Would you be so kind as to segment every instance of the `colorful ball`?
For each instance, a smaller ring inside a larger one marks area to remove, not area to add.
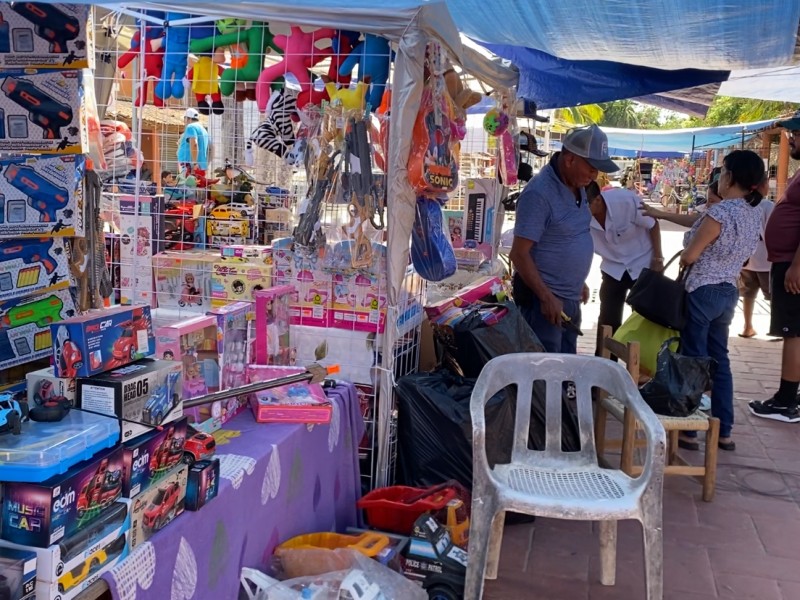
[[[507,114],[495,108],[488,111],[484,117],[483,124],[484,130],[490,135],[494,137],[500,136],[508,129],[509,123],[509,118]]]

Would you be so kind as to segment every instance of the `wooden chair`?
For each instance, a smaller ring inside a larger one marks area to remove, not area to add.
[[[667,463],[664,471],[665,475],[678,475],[693,476],[701,480],[703,501],[711,502],[715,493],[719,433],[719,420],[698,410],[693,415],[684,418],[657,415],[668,436]],[[638,424],[632,414],[615,398],[602,394],[596,401],[595,433],[596,445],[599,459],[604,460],[604,450],[621,448],[620,469],[631,476],[641,473],[641,467],[634,464],[634,453],[637,446],[637,436]],[[608,359],[613,355],[623,362],[634,381],[640,383],[640,358],[638,341],[624,344],[612,339],[611,327],[607,326],[599,326],[597,342],[600,356]],[[679,433],[689,431],[706,431],[705,457],[703,466],[691,465],[677,454]],[[606,440],[606,422],[608,413],[623,424],[622,440]]]

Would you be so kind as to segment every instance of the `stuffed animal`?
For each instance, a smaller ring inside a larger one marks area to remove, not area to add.
[[[141,82],[138,96],[134,102],[134,106],[139,107],[143,106],[147,101],[150,80],[157,80],[161,77],[164,60],[164,51],[163,42],[164,30],[159,27],[145,27],[145,43],[141,43],[141,30],[136,31],[131,40],[131,48],[119,57],[117,63],[118,69],[124,69],[136,58],[140,59],[142,65],[144,76]],[[154,93],[153,102],[155,106],[163,106],[163,101],[158,95]]]
[[[183,80],[186,74],[188,59],[190,28],[184,25],[166,27],[165,42],[164,46],[165,56],[161,78],[155,87],[155,96],[165,100],[173,97],[178,99],[183,98],[185,90]],[[187,18],[191,16],[183,13],[167,12],[167,21],[175,21]]]
[[[391,59],[391,52],[388,39],[371,34],[365,34],[364,40],[360,42],[343,62],[339,70],[340,75],[350,74],[358,66],[359,77],[363,80],[368,76],[371,86],[366,102],[373,108],[379,106],[389,78]]]
[[[295,141],[294,129],[292,121],[297,115],[296,94],[282,86],[281,88],[273,92],[268,104],[268,116],[251,134],[249,140],[259,147],[275,154],[280,157],[284,157],[293,148]]]
[[[343,88],[338,90],[333,82],[327,83],[325,87],[332,105],[340,104],[347,110],[354,110],[363,109],[367,88],[369,84],[369,80],[367,77],[366,81],[357,82],[355,89]]]
[[[331,40],[332,53],[327,74],[321,77],[322,81],[326,84],[332,82],[344,87],[350,85],[351,75],[348,71],[344,76],[339,73],[341,65],[359,41],[360,36],[359,32],[341,30]],[[330,100],[326,87],[315,89],[312,85],[312,89],[302,91],[298,94],[297,101],[298,107],[302,108],[310,104],[319,106],[323,101]]]
[[[290,35],[275,35],[273,40],[276,46],[282,50],[284,55],[282,60],[264,69],[261,73],[256,84],[256,101],[260,112],[264,112],[270,97],[271,86],[286,73],[292,73],[300,85],[302,91],[308,91],[312,89],[312,84],[309,69],[333,54],[332,48],[318,49],[315,44],[324,39],[330,39],[336,36],[337,32],[333,29],[325,28],[306,33],[298,26],[292,26]]]
[[[213,57],[207,56],[200,56],[188,73],[188,77],[192,82],[192,90],[195,95],[198,111],[206,116],[211,112],[218,115],[224,113],[224,106],[222,102],[219,83],[219,77],[224,69],[219,63],[224,62],[224,53],[220,48]],[[210,97],[211,103],[207,102]]]

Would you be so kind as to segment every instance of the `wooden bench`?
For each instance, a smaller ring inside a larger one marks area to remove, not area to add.
[[[701,480],[703,501],[712,502],[715,492],[719,431],[719,420],[698,410],[693,415],[683,418],[657,415],[668,436],[667,463],[664,470],[665,475],[678,475],[693,476]],[[601,393],[596,402],[595,429],[596,447],[600,460],[604,460],[605,449],[621,449],[620,468],[629,475],[636,476],[641,472],[641,467],[634,464],[634,453],[637,446],[637,424],[631,414],[614,398]],[[600,356],[610,359],[613,355],[623,362],[634,381],[641,384],[639,342],[631,342],[624,344],[612,339],[611,327],[607,326],[599,326],[597,342]],[[704,466],[691,465],[677,454],[679,433],[689,431],[706,431],[705,455]],[[606,427],[607,415],[610,415],[623,424],[622,440],[606,440]]]

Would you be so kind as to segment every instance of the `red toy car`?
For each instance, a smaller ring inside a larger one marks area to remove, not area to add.
[[[108,459],[104,459],[101,463],[96,473],[88,483],[82,489],[77,502],[77,513],[79,518],[83,517],[86,512],[104,508],[116,500],[121,494],[122,488],[121,471],[108,471]]]
[[[173,482],[158,491],[152,502],[145,510],[142,523],[144,527],[156,531],[163,527],[165,523],[169,521],[170,515],[176,508],[180,490],[180,486],[177,482]]]
[[[62,345],[60,359],[60,368],[64,378],[74,378],[77,374],[77,370],[83,366],[83,359],[80,351],[76,345],[68,339]]]
[[[209,458],[214,455],[216,443],[214,437],[209,434],[200,432],[194,434],[185,442],[184,447],[183,459],[186,464],[191,465],[196,461],[203,460]]]
[[[134,327],[130,322],[122,325],[123,330],[121,335],[114,343],[112,349],[112,355],[116,360],[133,362],[136,350],[136,345],[134,337]]]
[[[166,437],[151,458],[150,465],[151,473],[156,471],[170,468],[179,462],[183,456],[184,446],[184,439],[180,438]]]

